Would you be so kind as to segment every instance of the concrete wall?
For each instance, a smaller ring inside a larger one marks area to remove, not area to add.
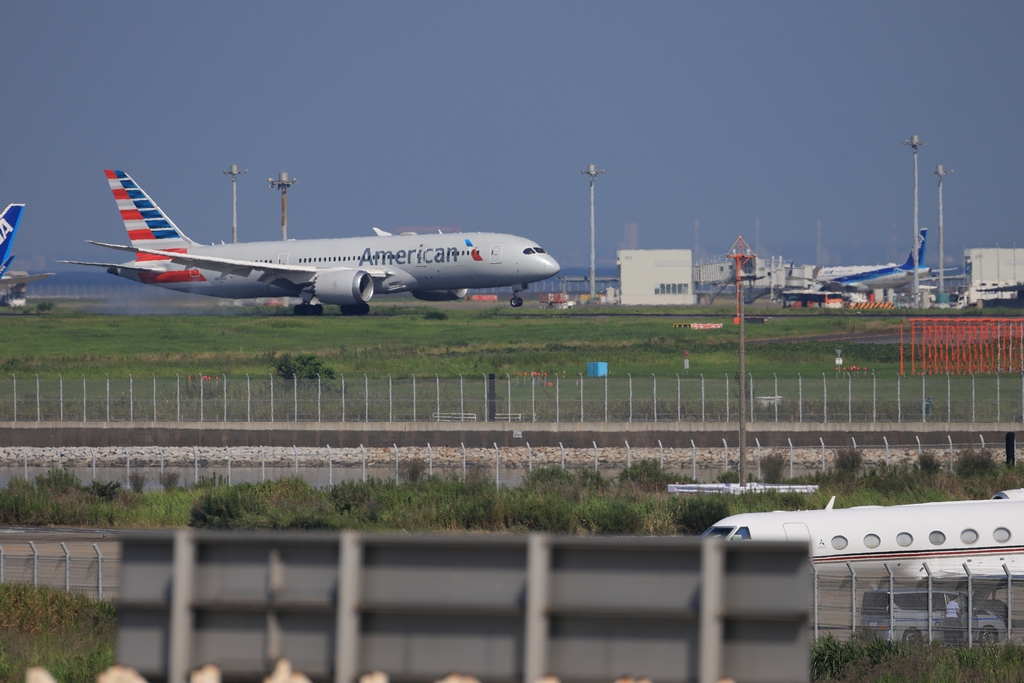
[[[680,249],[673,250],[661,249],[657,250],[621,250],[617,252],[617,262],[620,270],[621,300],[622,305],[691,305],[697,303],[693,283],[692,250]]]

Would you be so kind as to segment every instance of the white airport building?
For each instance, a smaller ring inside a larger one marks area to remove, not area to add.
[[[697,301],[694,290],[692,249],[654,249],[650,250],[617,250],[617,264],[619,268],[620,288],[619,302],[623,305],[694,305]]]

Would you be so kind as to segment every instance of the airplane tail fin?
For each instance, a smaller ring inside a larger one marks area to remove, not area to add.
[[[124,223],[132,246],[167,251],[185,252],[194,242],[184,235],[151,198],[125,172],[118,170],[104,170],[105,174]],[[137,253],[137,260],[162,260],[166,257]]]
[[[0,277],[8,269],[13,258],[11,251],[13,244],[24,209],[25,204],[9,204],[0,216]]]
[[[927,228],[920,229],[920,239],[918,247],[918,268],[922,267],[924,263],[926,242],[927,232]],[[901,267],[902,270],[913,271],[914,267],[914,253],[911,251],[906,262]]]

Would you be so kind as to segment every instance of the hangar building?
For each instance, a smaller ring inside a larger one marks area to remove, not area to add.
[[[697,301],[694,290],[692,252],[688,249],[656,249],[652,250],[618,250],[617,255],[621,291],[619,302],[624,305],[694,305]]]

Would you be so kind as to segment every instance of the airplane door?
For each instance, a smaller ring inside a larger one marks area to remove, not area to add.
[[[288,264],[289,260],[289,252],[280,253],[278,257],[278,264]]]
[[[502,261],[502,244],[492,244],[490,248],[490,264],[500,264]]]
[[[811,539],[809,530],[806,524],[802,523],[786,523],[784,526],[784,530],[788,541],[801,541],[807,543],[810,547]]]

